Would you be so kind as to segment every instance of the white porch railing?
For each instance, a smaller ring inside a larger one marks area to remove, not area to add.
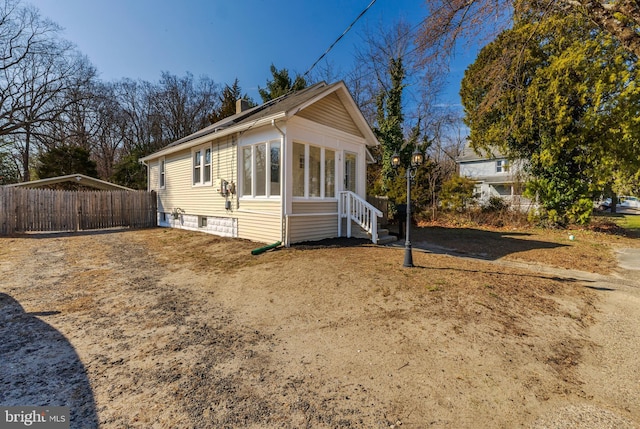
[[[343,219],[347,218],[346,227],[346,235],[349,239],[352,235],[351,229],[353,221],[371,235],[372,242],[376,244],[378,240],[378,225],[377,218],[383,216],[383,213],[365,200],[354,193],[349,191],[344,191],[339,193],[338,206],[338,235],[342,237],[342,227]]]

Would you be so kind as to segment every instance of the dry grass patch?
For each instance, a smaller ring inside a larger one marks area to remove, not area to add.
[[[94,416],[102,428],[143,427],[253,428],[264,427],[299,428],[369,427],[387,428],[400,423],[407,427],[523,427],[560,402],[587,399],[576,367],[593,346],[587,334],[595,309],[597,293],[576,282],[519,269],[504,268],[488,262],[415,252],[413,269],[402,268],[402,250],[351,242],[349,248],[309,245],[278,249],[254,257],[249,252],[260,244],[177,230],[152,229],[93,235],[76,235],[48,239],[18,238],[4,241],[4,253],[12,256],[0,266],[0,276],[13,282],[3,282],[0,292],[20,303],[26,311],[52,311],[44,320],[72,344],[87,372],[95,402]],[[535,251],[559,252],[559,242],[501,237],[512,252],[528,255]],[[460,237],[476,236],[475,245],[499,243],[501,234],[472,232]],[[24,386],[13,383],[20,375],[13,376],[4,395],[15,395]],[[1,359],[11,359],[16,353],[0,348]],[[77,416],[89,427],[91,415]],[[441,236],[450,238],[456,231],[442,231]],[[511,254],[503,249],[494,256]],[[28,262],[33,270],[22,270]]]
[[[584,229],[562,230],[495,228],[452,228],[437,226],[423,226],[412,231],[412,242],[416,243],[425,242],[435,244],[462,254],[493,260],[503,259],[536,263],[562,268],[609,274],[616,266],[615,249],[622,247],[639,247],[638,239]],[[569,239],[572,234],[573,240]]]

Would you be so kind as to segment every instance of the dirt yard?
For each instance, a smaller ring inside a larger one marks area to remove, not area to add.
[[[424,252],[414,251],[415,269],[403,269],[401,249],[361,244],[346,246],[299,246],[252,256],[253,243],[176,230],[155,229],[74,235],[28,236],[0,239],[0,405],[70,405],[73,428],[484,428],[636,428],[640,423],[640,290],[639,271],[612,270],[613,249],[600,243],[599,257],[581,266],[601,267],[592,274],[569,270],[572,244],[521,243],[534,237],[506,237],[519,251],[491,244],[492,252],[484,252],[481,259]],[[535,255],[557,253],[558,269],[541,266]]]

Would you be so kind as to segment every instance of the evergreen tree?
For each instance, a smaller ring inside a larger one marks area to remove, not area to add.
[[[147,168],[137,160],[149,154],[138,151],[133,151],[118,162],[114,167],[114,172],[111,179],[114,183],[134,189],[142,190],[146,190],[147,186]]]
[[[374,131],[381,146],[374,154],[377,161],[376,167],[369,166],[368,182],[373,192],[387,195],[393,206],[400,204],[406,204],[406,168],[410,165],[411,155],[417,149],[424,152],[429,144],[424,135],[420,119],[412,128],[410,133],[406,137],[403,129],[404,117],[402,103],[402,95],[406,86],[404,82],[405,74],[402,57],[389,59],[388,71],[391,86],[387,91],[383,86],[377,97],[376,103],[377,107],[376,124]],[[427,178],[429,172],[433,165],[427,163],[417,168],[411,192],[411,197],[414,213],[422,211],[430,200],[432,195]],[[393,169],[391,162],[392,157],[396,152],[401,158],[401,166],[397,171]]]
[[[526,159],[533,181],[527,192],[539,198],[549,223],[587,222],[592,209],[591,196],[605,189],[620,187],[624,179],[636,175],[640,166],[640,128],[636,119],[640,114],[640,88],[635,85],[637,72],[636,58],[621,46],[615,39],[599,30],[582,17],[530,13],[519,18],[513,28],[500,34],[496,40],[483,48],[475,62],[467,70],[461,86],[461,94],[472,146],[479,148],[497,147],[512,158]]]
[[[18,163],[14,156],[10,152],[6,152],[0,149],[0,186],[9,184],[18,183],[20,182],[20,168]]]
[[[272,79],[267,81],[266,88],[259,88],[259,93],[263,102],[266,102],[284,95],[290,92],[300,90],[307,87],[306,79],[298,74],[293,81],[289,75],[289,71],[285,68],[279,70],[272,64],[270,68]]]
[[[387,90],[383,87],[376,98],[377,116],[377,125],[373,130],[382,146],[381,169],[382,190],[388,191],[395,176],[391,164],[391,159],[394,153],[398,153],[401,157],[403,165],[407,165],[411,152],[410,148],[403,151],[404,137],[402,126],[404,119],[402,108],[402,94],[405,87],[404,83],[405,73],[402,58],[391,58],[389,61],[388,72],[391,79],[391,88]]]
[[[254,101],[247,96],[246,92],[243,96],[237,77],[232,85],[233,86],[226,85],[219,97],[220,107],[213,112],[209,117],[209,121],[213,124],[223,119],[236,114],[236,101],[240,99],[246,100],[251,108],[256,105]]]
[[[82,147],[69,145],[65,145],[53,148],[42,154],[39,158],[39,162],[35,172],[40,180],[41,179],[74,174],[81,174],[92,177],[97,178],[98,175],[95,161],[91,160],[89,152]]]

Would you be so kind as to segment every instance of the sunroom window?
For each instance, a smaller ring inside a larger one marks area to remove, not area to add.
[[[243,147],[241,152],[242,162],[242,195],[245,197],[271,197],[280,195],[280,141],[273,141],[266,143],[261,143]]]
[[[243,185],[242,189],[243,191],[243,195],[252,195],[252,180],[253,176],[252,147],[248,146],[243,148],[242,151],[243,178]]]
[[[335,152],[331,150],[325,149],[324,164],[324,172],[325,176],[324,180],[325,188],[325,197],[335,197]]]
[[[280,147],[280,142],[272,142],[270,145],[270,196],[280,196],[280,166],[281,162]]]
[[[321,172],[322,168],[321,161],[321,148],[314,146],[310,146],[309,149],[309,197],[321,197]]]
[[[305,197],[305,182],[306,158],[305,149],[306,145],[298,143],[293,143],[293,160],[292,164],[293,176],[293,196]]]
[[[316,198],[331,198],[335,197],[335,151],[316,146],[299,143],[294,143],[293,148],[293,196],[299,197]]]
[[[259,144],[254,146],[255,173],[254,176],[255,184],[255,188],[253,194],[255,196],[266,196],[267,170],[267,158],[266,154],[267,146],[266,144]]]

